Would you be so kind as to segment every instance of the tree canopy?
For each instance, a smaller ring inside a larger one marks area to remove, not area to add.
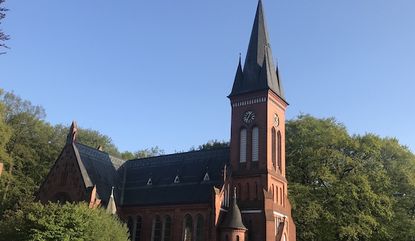
[[[300,241],[325,240],[329,241],[334,240],[344,241],[359,240],[413,240],[415,233],[414,207],[415,199],[415,157],[407,148],[400,145],[396,139],[390,138],[381,138],[372,134],[367,134],[363,136],[350,136],[343,125],[332,119],[318,119],[305,115],[287,122],[287,175],[289,182],[290,199],[293,205],[294,219],[297,225],[297,233]],[[408,194],[403,196],[399,194]]]
[[[52,241],[56,240],[69,241],[128,241],[128,230],[125,224],[119,221],[116,216],[106,213],[105,210],[100,208],[94,209],[89,208],[86,204],[78,204],[68,203],[64,204],[54,203],[43,205],[39,203],[27,203],[19,209],[15,211],[7,211],[0,223],[0,240],[9,241]]]

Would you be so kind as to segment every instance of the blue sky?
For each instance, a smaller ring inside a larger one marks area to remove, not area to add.
[[[2,27],[13,38],[7,43],[11,48],[7,54],[0,56],[0,87],[44,107],[48,113],[47,122],[68,124],[75,119],[81,127],[96,129],[111,137],[119,149],[132,151],[157,145],[168,153],[188,149],[212,139],[228,140],[230,133],[230,105],[226,97],[230,92],[240,52],[245,56],[256,7],[257,0],[161,1],[107,0],[39,1],[7,0],[6,6],[11,9]],[[263,0],[274,58],[278,58],[287,100],[290,104],[287,114],[290,119],[303,112],[318,117],[334,117],[354,134],[375,133],[381,136],[397,137],[401,143],[415,150],[415,132],[413,126],[415,122],[414,100],[415,80],[415,0],[352,0],[344,1],[322,0]]]

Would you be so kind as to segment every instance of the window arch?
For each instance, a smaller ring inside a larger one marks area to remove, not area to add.
[[[282,132],[278,131],[277,136],[277,158],[279,171],[282,172],[282,146],[281,133]]]
[[[205,241],[204,226],[204,219],[202,215],[200,214],[197,215],[196,224],[196,241]]]
[[[271,131],[272,139],[271,143],[272,145],[272,149],[271,147],[272,153],[272,160],[273,168],[276,169],[276,131],[274,127],[273,127]]]
[[[240,241],[239,235],[236,236],[236,241]]]
[[[252,130],[252,161],[258,161],[259,159],[259,129],[258,127],[254,127]]]
[[[244,128],[240,130],[240,163],[245,163],[247,158],[247,152],[246,148],[247,144],[247,130]]]
[[[137,216],[136,219],[136,224],[135,237],[135,241],[140,241],[141,239],[141,234],[142,224],[142,220],[141,216]]]
[[[188,214],[186,214],[184,220],[184,228],[183,237],[183,241],[192,241],[193,233],[193,222],[192,217]]]
[[[170,241],[171,239],[171,225],[172,223],[171,218],[170,216],[166,216],[164,220],[163,233],[163,241]]]
[[[162,222],[160,216],[157,215],[153,220],[152,232],[152,236],[151,240],[154,241],[161,241],[162,231]]]

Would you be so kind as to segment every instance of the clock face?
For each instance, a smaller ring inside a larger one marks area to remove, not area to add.
[[[242,119],[244,123],[249,124],[251,124],[255,119],[255,113],[252,111],[246,111],[243,115]]]
[[[276,114],[274,114],[274,124],[275,126],[279,126],[279,116]]]

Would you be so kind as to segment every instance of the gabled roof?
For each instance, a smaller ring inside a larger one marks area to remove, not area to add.
[[[109,199],[111,193],[112,187],[119,187],[120,181],[117,171],[117,169],[125,162],[118,158],[111,156],[107,153],[91,147],[78,143],[74,143],[75,152],[80,161],[80,169],[82,174],[84,178],[84,183],[87,179],[86,187],[90,187],[96,185],[98,197],[103,202],[107,202]],[[117,199],[118,195],[115,195],[115,199]],[[117,190],[115,190],[115,194],[117,194]]]
[[[262,1],[260,0],[258,4],[247,53],[243,70],[241,71],[239,65],[230,96],[256,91],[270,89],[277,94],[280,98],[285,99],[284,92],[274,65],[266,23],[262,3]]]
[[[212,199],[213,191],[213,187],[223,185],[223,168],[229,161],[230,156],[229,152],[229,148],[222,148],[212,150],[194,151],[134,160],[127,161],[123,167],[125,174],[125,181],[123,189],[123,201],[122,205],[126,206],[131,205],[137,206],[144,205],[184,204],[209,203]],[[209,181],[203,180],[205,176],[208,167],[209,172]],[[180,183],[173,183],[177,176],[179,177]],[[149,178],[152,180],[152,185],[147,185]]]

